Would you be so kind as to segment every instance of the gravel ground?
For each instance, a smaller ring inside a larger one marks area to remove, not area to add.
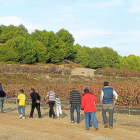
[[[42,118],[40,119],[38,118],[36,109],[34,112],[34,118],[29,118],[30,109],[30,105],[26,105],[26,119],[19,119],[19,113],[18,115],[17,105],[13,104],[9,104],[5,103],[4,105],[4,109],[5,113],[0,113],[0,140],[55,140],[97,140],[95,139],[102,140],[126,140],[124,139],[131,140],[139,140],[140,136],[140,115],[134,115],[136,116],[130,115],[119,114],[115,113],[114,116],[114,127],[113,129],[105,128],[103,127],[102,118],[101,112],[97,111],[96,116],[98,121],[99,129],[98,131],[95,131],[93,127],[90,128],[90,130],[85,130],[85,126],[84,115],[83,111],[81,111],[81,120],[80,124],[74,123],[70,123],[70,115],[69,110],[63,110],[64,118],[60,118],[54,119],[48,117],[48,112],[49,110],[47,105],[44,109],[44,107],[41,107]],[[76,117],[76,113],[75,111],[75,115]]]

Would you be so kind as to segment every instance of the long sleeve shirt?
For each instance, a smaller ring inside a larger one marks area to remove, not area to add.
[[[113,100],[113,96],[114,95],[116,100],[118,97],[118,95],[114,89],[109,87],[110,86],[105,86],[101,91],[100,99],[101,103],[104,99],[104,98],[108,98],[109,100]],[[108,94],[107,90],[110,92],[108,89],[111,89],[112,91],[112,93],[113,95],[112,96],[108,95],[107,96],[104,94]],[[106,92],[106,93],[103,92],[107,91]],[[104,97],[104,95],[105,95],[105,96]]]
[[[83,108],[85,113],[91,112],[95,112],[96,110],[95,104],[99,101],[95,98],[95,96],[89,93],[86,93],[82,98],[81,106],[82,110]]]
[[[70,92],[70,96],[69,103],[72,104],[80,104],[81,102],[81,95],[79,91],[75,90],[74,90]]]
[[[49,98],[49,101],[55,101],[55,92],[54,91],[50,91],[48,92],[47,93],[46,99],[47,98]]]
[[[39,101],[41,97],[40,96],[37,92],[32,92],[30,95],[30,96],[32,100],[32,102],[36,102],[38,99]]]

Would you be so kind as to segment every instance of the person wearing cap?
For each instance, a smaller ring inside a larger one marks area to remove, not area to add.
[[[70,93],[69,104],[70,102],[70,111],[71,121],[69,122],[74,123],[74,111],[76,108],[77,116],[77,123],[80,123],[80,111],[81,105],[80,107],[81,101],[81,95],[79,91],[75,89],[77,88],[76,87],[73,87],[73,89]]]
[[[89,127],[92,127],[92,123],[90,113],[89,116]],[[89,89],[88,86],[84,86],[83,89],[83,90],[88,89]],[[85,91],[82,95],[82,97],[86,94]],[[82,107],[81,110],[84,110]],[[92,94],[91,92],[90,94]]]
[[[109,87],[109,84],[106,80],[104,83],[104,88],[101,90],[100,101],[103,106],[102,109],[102,115],[104,123],[104,128],[107,128],[108,126],[108,120],[106,114],[107,109],[109,112],[109,128],[112,129],[113,129],[113,119],[114,107],[117,100],[118,96],[116,92],[113,88]],[[115,96],[115,100],[113,102],[113,95]]]
[[[84,88],[85,95],[82,97],[81,106],[84,110],[85,116],[85,120],[86,130],[89,130],[89,114],[91,116],[95,130],[98,130],[98,125],[97,120],[95,115],[96,113],[96,109],[95,104],[99,101],[95,98],[96,97],[89,92],[89,91],[90,90],[86,88],[85,90]]]

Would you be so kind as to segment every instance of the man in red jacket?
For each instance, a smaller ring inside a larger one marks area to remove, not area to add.
[[[96,109],[95,105],[98,101],[94,96],[94,94],[93,96],[90,92],[89,94],[89,89],[84,89],[85,95],[82,97],[81,108],[84,109],[85,117],[86,130],[89,130],[89,114],[91,116],[95,130],[98,130],[98,126],[97,121],[95,114],[96,113]]]

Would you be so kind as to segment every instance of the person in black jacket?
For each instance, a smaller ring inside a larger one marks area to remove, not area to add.
[[[33,88],[31,88],[32,94],[31,92],[30,97],[32,100],[31,110],[29,118],[33,118],[33,115],[35,107],[36,107],[36,108],[38,112],[38,117],[41,118],[40,104],[40,99],[41,99],[40,95],[36,92],[35,93],[35,89]]]
[[[1,113],[4,113],[3,108],[4,101],[4,97],[6,97],[6,93],[2,90],[0,90],[0,103],[1,109]]]

